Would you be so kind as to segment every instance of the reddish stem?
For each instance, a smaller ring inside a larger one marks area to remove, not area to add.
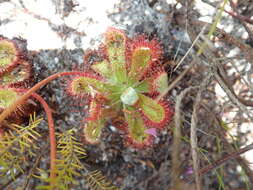
[[[31,95],[39,101],[43,107],[46,113],[47,118],[48,122],[49,129],[50,145],[50,185],[53,187],[55,183],[56,173],[56,139],[55,134],[54,121],[52,116],[52,112],[51,109],[47,103],[41,96],[36,93],[32,93]]]
[[[45,85],[51,81],[55,79],[63,76],[74,75],[83,75],[83,72],[75,71],[71,72],[63,72],[54,74],[45,79],[41,81],[35,85],[30,89],[22,96],[16,100],[13,104],[3,111],[0,116],[0,123],[2,123],[4,119],[12,113],[17,107],[18,106],[24,103],[24,101],[28,99],[31,95]]]
[[[6,117],[14,111],[18,106],[23,104],[30,96],[32,96],[38,100],[42,105],[46,113],[48,120],[49,129],[50,143],[50,169],[51,167],[50,174],[50,184],[53,188],[55,181],[56,173],[56,162],[55,164],[56,158],[56,145],[55,132],[53,119],[51,110],[47,103],[44,100],[44,99],[37,94],[35,92],[45,85],[51,81],[55,79],[63,76],[74,75],[83,75],[83,72],[74,71],[72,72],[67,72],[57,73],[52,75],[36,84],[30,89],[22,96],[16,100],[13,104],[3,111],[0,116],[0,123],[2,123]]]

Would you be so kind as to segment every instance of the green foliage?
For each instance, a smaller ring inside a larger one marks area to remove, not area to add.
[[[73,184],[77,184],[77,177],[80,176],[80,170],[83,169],[82,163],[81,163],[80,159],[85,158],[86,154],[84,149],[82,148],[82,144],[78,142],[76,138],[74,136],[74,130],[72,129],[65,132],[57,135],[58,139],[57,148],[57,156],[58,158],[56,162],[56,173],[55,186],[53,187],[49,185],[39,186],[38,185],[37,189],[47,189],[68,190]],[[40,177],[43,181],[48,182],[50,181],[46,172],[41,169],[39,169],[39,171],[41,175]]]
[[[73,130],[69,130],[60,135],[59,133],[58,138],[59,138],[57,146],[57,153],[58,157],[57,164],[57,176],[56,180],[57,182],[57,187],[59,190],[64,189],[68,189],[68,187],[72,184],[76,184],[77,182],[75,177],[80,176],[79,172],[83,167],[81,161],[79,160],[86,157],[86,155],[85,151],[82,147],[82,144],[76,141],[78,140],[73,136],[74,132]]]
[[[92,190],[118,190],[118,188],[112,185],[111,182],[110,182],[102,175],[100,171],[93,171],[89,173],[85,176],[87,183]]]
[[[36,188],[42,190],[51,190],[55,189],[60,190],[68,190],[72,187],[78,184],[78,177],[82,177],[82,172],[86,171],[88,174],[84,176],[87,181],[87,185],[89,185],[92,190],[113,190],[118,189],[112,185],[108,181],[101,173],[97,171],[93,172],[88,172],[85,166],[81,163],[81,159],[86,158],[86,151],[82,148],[82,144],[78,142],[74,136],[75,134],[74,129],[70,129],[61,134],[57,135],[58,139],[57,148],[57,170],[56,172],[57,176],[55,180],[55,184],[54,187],[47,185],[41,185]],[[40,176],[35,176],[48,184],[50,181],[47,172],[41,169],[38,169],[38,173],[40,173]]]
[[[19,172],[17,171],[23,172],[23,169],[25,165],[30,165],[27,161],[28,156],[29,157],[34,157],[34,151],[39,148],[37,147],[35,142],[40,136],[40,134],[36,132],[36,128],[39,123],[40,123],[41,119],[37,119],[34,114],[30,119],[29,125],[25,126],[21,126],[14,124],[11,126],[11,130],[10,131],[5,133],[3,137],[1,137],[0,142],[0,177],[6,177],[11,176],[12,178]]]

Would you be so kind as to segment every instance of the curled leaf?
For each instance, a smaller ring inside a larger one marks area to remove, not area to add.
[[[101,115],[101,103],[97,101],[96,102],[96,98],[92,98],[90,102],[89,110],[89,114],[87,120],[91,120],[93,121],[98,120]]]
[[[104,126],[104,120],[96,120],[98,121],[89,120],[85,125],[83,130],[85,139],[86,141],[92,144],[95,144],[99,143],[102,130],[102,129]]]

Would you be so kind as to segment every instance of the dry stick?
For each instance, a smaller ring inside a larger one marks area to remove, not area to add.
[[[219,74],[219,75],[227,87],[240,103],[246,106],[248,106],[253,107],[253,101],[249,100],[245,100],[245,99],[236,94],[233,88],[229,83],[228,77],[229,78],[224,70],[224,69],[218,62],[214,61],[214,62],[217,67]],[[244,82],[245,80],[245,82],[249,87],[250,89],[250,86],[243,77],[241,77]],[[233,61],[231,61],[232,66],[233,65]]]
[[[54,187],[56,175],[56,141],[55,132],[54,123],[52,115],[52,113],[51,109],[46,102],[42,97],[35,93],[33,93],[32,96],[38,100],[42,105],[46,113],[46,114],[48,121],[49,130],[50,142],[50,180],[50,186],[53,187]]]
[[[235,106],[239,108],[242,112],[245,112],[248,117],[251,121],[252,122],[253,122],[253,118],[251,114],[249,112],[247,108],[233,92],[233,91],[229,90],[232,88],[229,88],[225,81],[223,79],[219,74],[217,71],[217,68],[214,68],[214,75],[219,84],[224,91]],[[215,66],[216,65],[212,66],[215,67]]]
[[[216,56],[212,51],[210,48],[210,46],[208,46],[207,48],[206,46],[206,51],[202,53],[206,56],[207,59],[210,63],[213,70],[211,71],[213,72],[216,79],[221,87],[235,106],[236,106],[243,112],[245,112],[249,119],[253,122],[253,118],[249,112],[246,106],[252,106],[251,103],[253,102],[249,101],[245,101],[239,97],[238,98],[231,86],[227,84],[227,77],[225,72],[219,62],[218,62],[214,59]],[[207,40],[205,37],[204,40]]]
[[[39,155],[38,154],[34,164],[33,165],[33,166],[30,170],[27,176],[24,184],[22,189],[25,190],[26,190],[28,185],[29,185],[30,178],[31,178],[33,174],[35,169],[37,168],[42,157],[45,152],[45,150],[49,149],[48,148],[48,145],[46,145],[45,148],[46,149],[42,151],[38,151]]]
[[[198,149],[197,144],[197,137],[196,133],[197,117],[196,111],[197,103],[194,107],[194,108],[191,119],[191,131],[190,129],[191,135],[190,140],[191,148],[193,163],[193,167],[195,175],[195,179],[196,185],[197,190],[201,190],[201,178],[198,172],[199,170],[199,161],[197,149]],[[199,98],[196,99],[196,100],[197,101]]]
[[[202,38],[207,42],[208,46],[210,43],[210,46],[206,48],[208,50],[203,54],[205,54],[212,64],[212,66],[216,72],[214,72],[219,74],[221,81],[222,79],[224,83],[233,95],[239,102],[245,106],[249,106],[253,107],[253,101],[249,100],[246,100],[237,95],[236,94],[232,86],[228,84],[230,83],[229,82],[228,78],[229,78],[221,65],[214,57],[218,56],[219,57],[220,57],[218,52],[213,48],[212,47],[212,45],[208,39],[204,37]],[[211,51],[211,47],[212,49]]]
[[[239,151],[235,151],[220,159],[216,161],[212,164],[209,164],[209,165],[205,167],[200,169],[198,172],[199,175],[204,175],[210,171],[220,166],[228,161],[232,159],[234,159],[238,157],[242,154],[253,149],[253,144],[251,144],[243,148],[238,150]],[[188,182],[192,182],[193,180],[193,178],[189,178]]]
[[[203,175],[215,168],[216,168],[223,164],[227,161],[235,158],[239,156],[244,153],[253,149],[253,144],[251,144],[243,148],[238,150],[238,151],[233,152],[226,156],[214,162],[214,163],[207,166],[199,170],[199,174],[202,175]]]
[[[230,63],[232,66],[240,76],[241,80],[243,81],[246,86],[248,86],[248,87],[252,94],[253,92],[253,87],[250,83],[249,85],[249,81],[248,83],[244,77],[241,77],[241,73],[237,67],[236,66],[233,60],[231,60]]]
[[[214,118],[214,121],[213,128],[216,130],[213,132],[217,133],[219,138],[220,138],[227,148],[227,152],[233,152],[238,150],[229,142],[225,136],[226,136],[226,130],[221,126],[221,122],[219,118],[215,115],[213,111],[211,111],[208,107],[203,104],[202,103],[203,108]],[[253,172],[248,165],[248,161],[246,161],[244,157],[238,156],[239,157],[235,158],[238,163],[243,169],[248,178],[251,183],[251,186],[253,186]]]
[[[228,78],[225,72],[219,63],[215,62],[217,61],[212,58],[216,56],[208,54],[207,56],[207,51],[205,52],[207,57],[210,61],[211,63],[213,59],[213,62],[214,62],[212,66],[214,69],[214,75],[216,79],[220,85],[226,93],[234,105],[238,107],[243,113],[244,110],[251,121],[252,121],[252,118],[246,106],[252,106],[251,102],[248,102],[241,98],[237,96],[232,87],[230,86],[229,86],[227,78]],[[253,174],[250,170],[245,161],[243,158],[239,157],[238,159],[237,157],[238,162],[241,164],[248,176],[252,184],[253,184]],[[231,148],[230,149],[234,148],[226,141],[226,144],[229,144]]]
[[[245,16],[241,15],[236,12],[228,11],[229,10],[224,10],[224,11],[233,17],[238,19],[238,20],[246,22],[250,24],[253,24],[253,20]]]
[[[173,189],[177,190],[181,190],[179,189],[180,187],[181,181],[179,177],[180,175],[180,160],[179,156],[181,149],[180,151],[181,133],[181,120],[182,122],[181,115],[181,110],[180,108],[182,104],[182,100],[186,95],[186,94],[192,90],[196,89],[198,87],[189,87],[183,91],[179,94],[176,99],[175,112],[174,120],[175,124],[175,128],[173,132],[173,136],[172,155],[172,183]]]
[[[246,55],[245,57],[252,65],[253,63],[252,59],[253,55],[253,48],[252,48],[248,45],[244,43],[243,43],[242,39],[236,38],[228,34],[223,30],[218,28],[216,28],[215,32],[212,34],[216,37],[221,41],[224,42],[237,46],[241,50],[244,55]],[[211,26],[211,24],[202,21],[190,20],[190,24],[195,26],[198,28],[203,27],[207,25],[207,31]]]
[[[229,143],[225,136],[226,131],[225,131],[223,127],[220,126],[220,122],[219,120],[213,112],[208,109],[207,111],[211,114],[212,114],[215,119],[215,124],[214,128],[217,128],[217,132],[216,132],[222,140],[224,144],[228,147],[228,151],[230,152],[237,151],[234,146]],[[242,167],[246,174],[249,179],[250,183],[251,181],[251,185],[253,188],[253,172],[248,165],[248,164],[244,157],[243,159],[241,156],[238,156],[236,159],[239,164]]]
[[[200,105],[201,95],[201,94],[203,90],[208,84],[210,80],[211,76],[210,72],[209,74],[203,82],[200,87],[200,89],[197,95],[193,109],[193,111],[191,119],[191,128],[190,133],[191,131],[191,136],[190,140],[191,148],[193,163],[193,167],[194,169],[196,186],[197,190],[201,190],[201,177],[198,172],[199,170],[199,160],[198,155],[197,136],[197,121],[198,123],[197,116],[197,111]]]
[[[195,39],[191,45],[191,46],[187,51],[185,55],[183,57],[179,62],[175,68],[174,67],[174,71],[177,70],[177,69],[182,63],[189,54],[192,49],[199,39],[205,30],[206,28],[206,26],[204,26]]]
[[[238,12],[234,3],[230,0],[229,0],[231,7],[233,10],[234,11],[229,11],[225,9],[224,8],[224,12],[225,12],[231,16],[241,21],[248,22],[246,23],[253,24],[253,20],[248,17],[242,15],[238,13]],[[202,1],[205,3],[215,8],[217,7],[214,4],[210,3],[207,1]]]
[[[248,23],[246,19],[239,17],[240,18],[234,17],[237,18],[239,20],[244,27],[248,34],[250,39],[253,41],[253,32],[252,28],[253,26]],[[241,16],[237,9],[237,5],[231,0],[229,0],[231,7],[236,14]],[[252,23],[250,24],[253,24],[253,20],[251,20]],[[248,18],[247,16],[246,18]]]
[[[238,107],[239,109],[240,110],[246,112],[247,115],[250,120],[253,121],[252,117],[248,111],[247,107],[245,106],[251,106],[251,104],[246,102],[241,98],[236,95],[232,87],[229,86],[227,80],[227,76],[222,67],[214,59],[214,62],[212,66],[214,67],[214,75],[216,79],[220,85],[226,93],[234,105]],[[240,157],[236,159],[238,160],[238,161],[246,171],[245,171],[250,179],[250,180],[253,185],[253,174],[249,169],[246,164],[244,159]],[[208,58],[212,61],[210,58],[210,57],[214,57],[212,56],[207,55]],[[230,147],[232,146],[229,143]],[[210,51],[209,52],[210,54]],[[228,145],[228,142],[227,143]]]

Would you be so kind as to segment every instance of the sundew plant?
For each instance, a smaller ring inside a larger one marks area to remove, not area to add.
[[[45,110],[48,120],[50,144],[50,179],[46,181],[51,185],[43,189],[54,189],[57,183],[61,185],[62,189],[75,182],[66,179],[66,175],[71,180],[78,170],[83,168],[79,159],[85,157],[85,152],[81,146],[73,136],[74,134],[73,130],[56,136],[52,112],[47,103],[36,91],[51,81],[64,76],[71,76],[68,80],[66,93],[76,99],[86,99],[89,105],[89,109],[86,117],[82,123],[83,134],[87,143],[96,144],[100,142],[102,130],[111,121],[116,127],[125,132],[125,144],[134,148],[144,148],[153,144],[153,140],[157,132],[164,129],[171,119],[172,115],[172,111],[167,101],[162,99],[168,88],[168,76],[161,63],[162,49],[156,39],[149,40],[146,36],[142,35],[138,36],[133,39],[129,39],[123,31],[113,28],[109,28],[104,35],[104,42],[97,51],[101,61],[92,63],[86,71],[72,71],[57,73],[52,75],[36,84],[32,87],[28,88],[29,81],[31,77],[31,61],[27,57],[27,51],[21,50],[13,40],[9,40],[3,37],[0,38],[0,79],[1,83],[0,90],[0,146],[4,147],[9,143],[8,149],[4,148],[0,151],[0,155],[7,155],[0,162],[8,169],[7,160],[12,157],[6,154],[11,146],[16,143],[22,145],[22,150],[29,149],[31,144],[41,136],[34,130],[38,123],[34,117],[31,124],[24,128],[18,125],[22,123],[21,117],[27,116],[34,111],[37,106],[35,102],[39,102]],[[69,159],[75,163],[70,163],[67,159],[71,158],[72,153],[76,153],[75,159]],[[91,179],[96,179],[96,177],[92,177],[87,180],[94,184]],[[69,147],[70,140],[75,146]],[[23,136],[21,138],[16,137],[15,134]],[[70,167],[66,167],[66,163],[70,164]],[[15,127],[9,127],[14,123]],[[102,176],[95,172],[96,176]],[[12,133],[13,129],[17,133]],[[75,149],[70,151],[71,147]]]
[[[123,31],[111,27],[105,34],[105,41],[102,50],[104,55],[104,60],[91,64],[92,71],[88,72],[84,72],[71,80],[68,86],[68,90],[70,95],[80,98],[87,97],[90,103],[89,115],[84,126],[84,131],[85,139],[91,143],[98,143],[102,129],[106,125],[106,121],[113,115],[121,118],[122,122],[120,128],[126,131],[126,142],[131,146],[139,148],[152,144],[152,140],[156,129],[163,129],[171,118],[171,110],[166,101],[155,100],[156,98],[166,90],[168,83],[168,78],[166,73],[160,63],[162,50],[157,41],[153,40],[149,41],[145,36],[139,36],[132,40],[128,38]]]

